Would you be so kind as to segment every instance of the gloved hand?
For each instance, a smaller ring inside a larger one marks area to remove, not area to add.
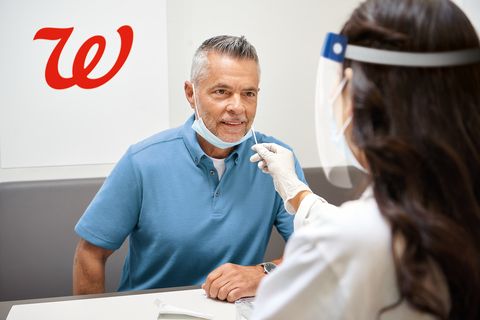
[[[258,166],[265,173],[270,173],[273,179],[275,189],[280,195],[284,201],[285,209],[291,214],[295,214],[296,212],[288,201],[296,196],[301,191],[306,190],[311,191],[307,185],[298,179],[295,170],[295,165],[293,153],[289,150],[281,146],[274,143],[265,143],[253,145],[251,149],[258,152],[250,158],[251,163],[259,161]]]

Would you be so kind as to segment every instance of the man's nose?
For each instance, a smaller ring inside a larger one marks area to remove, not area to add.
[[[227,111],[230,112],[237,114],[243,113],[245,109],[244,108],[240,94],[235,94],[231,96],[228,102]]]

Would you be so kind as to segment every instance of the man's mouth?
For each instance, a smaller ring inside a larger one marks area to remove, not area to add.
[[[223,121],[223,123],[227,125],[234,126],[242,125],[245,122],[241,121]]]

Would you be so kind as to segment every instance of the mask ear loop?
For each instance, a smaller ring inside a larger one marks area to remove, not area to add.
[[[349,116],[344,124],[341,129],[339,133],[337,134],[342,135],[343,135],[346,129],[350,123],[353,118],[353,116]]]
[[[344,88],[345,85],[348,79],[345,75],[344,77],[340,83],[333,96],[331,99],[332,104],[334,103]]]
[[[340,83],[333,96],[331,99],[331,103],[332,109],[334,103],[343,90],[346,84],[347,80],[348,80],[346,76],[345,76]],[[337,134],[342,135],[345,131],[352,119],[352,116],[349,116],[345,123],[342,126],[340,130]]]
[[[200,117],[197,106],[196,100],[195,87],[194,83],[192,83],[193,92],[194,102],[195,109],[196,115],[196,120],[199,120],[200,118]]]

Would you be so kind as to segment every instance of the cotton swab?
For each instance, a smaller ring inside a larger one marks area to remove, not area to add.
[[[255,132],[253,125],[252,126],[252,130],[255,142],[255,144],[258,144],[256,137]]]

